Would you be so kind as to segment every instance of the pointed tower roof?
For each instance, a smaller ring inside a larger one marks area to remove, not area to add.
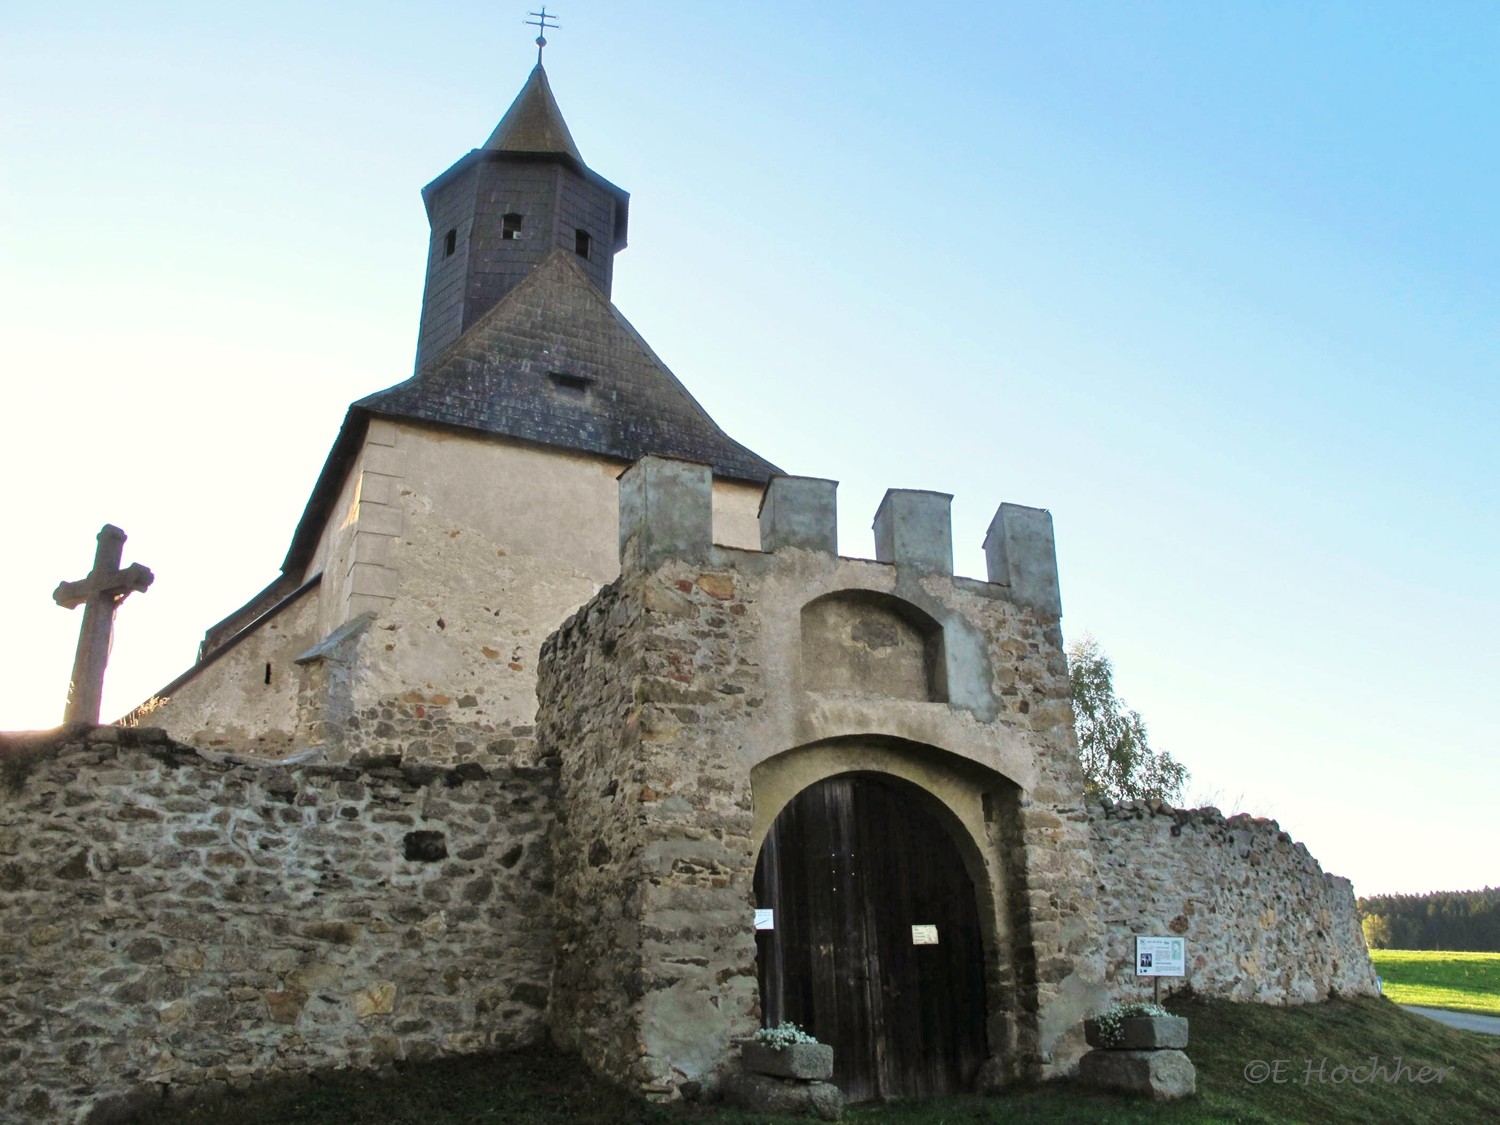
[[[583,165],[583,160],[571,136],[552,92],[543,66],[538,62],[520,92],[484,145],[484,150],[523,153],[565,155]]]
[[[434,201],[445,186],[478,162],[554,162],[562,164],[613,195],[615,212],[612,250],[617,252],[625,247],[627,240],[629,193],[592,170],[585,164],[564,120],[543,67],[538,63],[483,147],[471,150],[421,190],[430,222],[434,217]]]

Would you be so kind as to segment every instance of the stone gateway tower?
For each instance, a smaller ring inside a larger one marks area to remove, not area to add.
[[[621,477],[621,577],[582,608],[543,648],[538,736],[561,763],[556,862],[557,957],[548,1019],[554,1035],[603,1072],[660,1092],[722,1072],[762,1020],[796,1019],[834,1047],[835,1080],[850,1098],[936,1095],[1065,1072],[1080,1052],[1079,1021],[1104,1000],[1094,869],[1062,647],[1050,516],[1037,509],[1002,504],[988,533],[989,582],[953,577],[948,495],[892,489],[875,517],[877,561],[837,556],[833,481],[773,477],[761,509],[759,551],[713,545],[711,471],[705,466],[648,456]]]
[[[63,728],[6,758],[0,808],[0,993],[11,1045],[0,1058],[0,1116],[33,1119],[334,1066],[366,1066],[554,1039],[600,1073],[659,1100],[710,1094],[736,1078],[741,1042],[766,1023],[797,1021],[834,1049],[834,1080],[851,1099],[932,1095],[1071,1073],[1084,1049],[1082,1018],[1150,988],[1130,972],[1133,934],[1185,936],[1189,981],[1200,993],[1279,1004],[1376,990],[1349,891],[1272,822],[1155,807],[1087,805],[1075,748],[1051,514],[1001,503],[985,537],[986,579],[955,576],[948,495],[892,488],[874,515],[875,560],[837,554],[835,482],[789,475],[726,435],[609,301],[614,255],[626,245],[629,196],[584,163],[539,64],[492,135],[423,190],[431,231],[415,373],[351,405],[293,534],[278,578],[205,634],[196,663],[133,715],[139,727]]]

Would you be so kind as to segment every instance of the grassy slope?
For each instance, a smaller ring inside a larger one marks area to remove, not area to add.
[[[1455,1031],[1404,1012],[1387,1001],[1366,999],[1287,1009],[1205,1002],[1171,1005],[1192,1020],[1191,1056],[1199,1072],[1199,1097],[1169,1107],[1109,1098],[1060,1084],[990,1098],[964,1097],[922,1104],[875,1106],[853,1110],[845,1118],[860,1125],[953,1125],[984,1122],[1237,1122],[1249,1125],[1295,1122],[1335,1125],[1385,1121],[1440,1124],[1500,1119],[1500,1038]],[[168,1109],[137,1120],[156,1123],[213,1122],[223,1125],[274,1123],[372,1123],[523,1122],[532,1125],[696,1125],[711,1121],[744,1125],[790,1120],[707,1107],[672,1110],[645,1105],[585,1076],[576,1060],[543,1049],[507,1055],[474,1057],[408,1067],[393,1079],[336,1075],[312,1085],[263,1088],[220,1104]],[[1371,1054],[1392,1069],[1397,1055],[1417,1073],[1423,1065],[1455,1068],[1442,1082],[1334,1083],[1335,1066],[1368,1066]],[[1284,1083],[1246,1081],[1246,1066],[1256,1061],[1286,1060]],[[1325,1058],[1327,1082],[1307,1081],[1308,1059],[1315,1068]]]
[[[1373,950],[1371,956],[1382,979],[1385,994],[1397,1003],[1470,1011],[1500,1016],[1500,953],[1491,953]]]

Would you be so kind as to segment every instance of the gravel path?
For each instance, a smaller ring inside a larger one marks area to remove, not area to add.
[[[1406,1010],[1459,1029],[1496,1035],[1500,1035],[1500,1017],[1410,1005],[1401,1005]]]

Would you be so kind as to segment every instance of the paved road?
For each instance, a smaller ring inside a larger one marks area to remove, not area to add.
[[[1500,1017],[1491,1016],[1474,1013],[1459,1012],[1411,1005],[1402,1005],[1406,1010],[1459,1029],[1496,1035],[1500,1035]]]

